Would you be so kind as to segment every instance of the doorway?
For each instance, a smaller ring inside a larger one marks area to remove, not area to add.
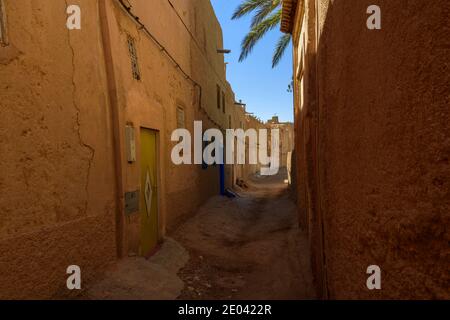
[[[158,173],[157,166],[158,168],[157,137],[157,131],[141,128],[140,132],[141,152],[141,182],[140,219],[140,250],[139,254],[142,256],[147,256],[157,247],[159,235],[158,220]]]

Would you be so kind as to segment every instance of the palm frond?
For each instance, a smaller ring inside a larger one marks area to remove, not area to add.
[[[270,14],[281,5],[281,0],[269,0],[257,8],[257,10],[253,18],[252,17],[251,27],[253,27],[258,24],[262,21]]]
[[[242,17],[250,13],[260,7],[272,2],[274,0],[246,0],[236,8],[232,16],[232,20],[237,19]]]
[[[272,68],[274,68],[278,65],[286,50],[291,40],[291,34],[286,34],[282,35],[278,42],[275,50],[273,55],[272,64]]]
[[[280,23],[282,10],[280,9],[253,27],[249,33],[246,36],[242,42],[241,47],[241,54],[239,60],[241,62],[249,55],[258,41],[269,31],[277,27]]]

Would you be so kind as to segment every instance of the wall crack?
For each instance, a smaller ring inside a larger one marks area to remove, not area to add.
[[[69,47],[71,51],[72,75],[72,95],[73,105],[76,111],[76,118],[78,139],[81,147],[89,150],[90,155],[88,163],[88,167],[86,177],[85,190],[86,194],[86,198],[84,206],[83,214],[87,214],[88,205],[89,199],[89,193],[88,189],[89,185],[91,169],[92,165],[95,155],[95,149],[90,145],[84,142],[81,135],[81,127],[80,116],[81,110],[79,106],[76,101],[76,94],[77,88],[75,78],[75,51],[71,41],[70,33],[71,31],[67,28],[67,39]],[[65,0],[65,7],[67,8],[69,5],[67,0]]]

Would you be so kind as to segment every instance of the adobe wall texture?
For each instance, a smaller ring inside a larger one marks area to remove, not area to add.
[[[269,121],[266,126],[271,129],[279,129],[279,162],[280,168],[286,168],[288,163],[288,159],[289,153],[293,151],[294,147],[294,124],[286,122],[284,123],[277,122],[273,122]]]
[[[323,254],[324,239],[323,234],[322,212],[319,200],[318,149],[318,119],[319,115],[318,108],[317,75],[316,62],[317,57],[316,48],[316,13],[316,0],[297,1],[296,20],[292,31],[294,46],[294,110],[295,150],[294,178],[295,192],[299,214],[299,223],[301,228],[307,231],[311,248],[311,263],[314,273],[318,296],[327,297],[327,286],[325,274],[325,266]]]
[[[450,162],[450,119],[448,93],[450,88],[448,64],[448,24],[449,2],[444,0],[428,1],[355,1],[335,1],[329,5],[320,40],[319,55],[319,76],[321,125],[321,174],[324,196],[327,263],[331,297],[348,298],[449,298],[449,254],[450,196],[449,192]],[[382,290],[369,292],[365,287],[365,269],[373,263],[382,268]],[[367,6],[377,3],[382,9],[382,31],[370,31],[365,27]]]
[[[66,270],[69,265],[81,266],[83,287],[119,257],[138,253],[140,242],[140,214],[124,215],[124,192],[140,190],[140,127],[158,131],[159,210],[160,238],[195,212],[198,206],[211,196],[219,193],[219,166],[211,166],[205,169],[200,165],[175,166],[171,160],[171,134],[177,127],[177,106],[184,108],[186,128],[192,133],[194,120],[202,120],[204,130],[211,128],[224,129],[237,126],[245,117],[243,110],[234,104],[234,92],[227,81],[223,55],[216,52],[223,47],[222,32],[209,0],[181,0],[162,1],[130,0],[132,11],[180,65],[174,64],[121,7],[117,0],[74,0],[69,3],[81,6],[82,29],[70,31],[66,28],[66,0],[49,1],[5,0],[10,46],[0,48],[0,103],[2,114],[0,121],[0,150],[4,167],[0,174],[0,298],[30,298],[67,297]],[[126,124],[135,126],[137,162],[127,163],[125,133]],[[130,35],[135,41],[141,80],[133,79],[130,56],[127,41]],[[225,111],[217,106],[216,88],[218,84],[225,96]],[[227,165],[227,186],[232,186],[235,169]],[[195,86],[180,71],[180,67],[199,84]]]
[[[317,55],[318,96],[307,90],[306,99],[314,99],[306,108],[312,111],[312,129],[307,128],[307,111],[296,116],[296,130],[306,130],[296,145],[307,153],[303,162],[296,162],[305,172],[300,172],[300,187],[306,180],[305,199],[311,194],[316,200],[301,207],[304,220],[312,215],[312,235],[320,235],[323,226],[325,262],[321,261],[322,247],[320,237],[313,237],[313,263],[322,297],[328,292],[330,298],[390,298],[449,299],[448,283],[450,203],[449,186],[450,167],[449,160],[450,154],[448,42],[448,24],[449,2],[444,0],[428,1],[415,0],[411,1],[366,0],[338,1],[320,0],[318,16],[320,34]],[[382,30],[371,31],[366,28],[367,7],[373,4],[380,5],[382,12]],[[382,271],[382,290],[369,291],[366,287],[367,267],[374,264],[380,266]],[[307,148],[309,134],[319,149]],[[315,114],[314,101],[317,97],[319,108]],[[306,68],[316,68],[314,62]],[[316,56],[310,55],[310,63]]]
[[[114,177],[111,128],[101,41],[96,23],[98,19],[96,0],[76,1],[85,7],[83,31],[69,32],[66,27],[66,5],[64,1],[20,1],[5,1],[10,46],[0,48],[0,152],[2,156],[2,168],[0,175],[0,298],[44,298],[53,295],[59,297],[65,294],[67,266],[74,264],[81,267],[84,281],[91,278],[116,258],[114,220],[115,205],[114,196],[115,181]]]
[[[172,163],[171,150],[176,143],[170,141],[172,132],[177,128],[176,107],[182,107],[185,112],[185,124],[194,139],[194,121],[202,121],[204,131],[210,128],[228,128],[228,115],[234,113],[234,94],[225,78],[224,59],[223,54],[218,54],[217,49],[222,47],[222,32],[209,1],[173,1],[150,2],[143,0],[133,0],[131,10],[186,73],[200,86],[201,90],[188,79],[149,36],[144,33],[114,1],[108,2],[108,15],[110,19],[110,32],[114,54],[116,79],[121,79],[117,89],[122,123],[132,123],[136,128],[143,127],[157,130],[159,134],[160,195],[160,222],[161,236],[177,227],[180,223],[194,213],[197,207],[211,196],[219,193],[219,166],[211,166],[204,170],[201,165],[186,165],[178,166]],[[125,251],[136,247],[139,241],[139,213],[125,218]],[[123,156],[124,170],[124,183],[127,192],[139,189],[140,175],[138,163],[128,164]],[[138,58],[142,76],[139,82],[132,78],[127,42],[128,34],[136,40]],[[216,87],[218,83],[226,96],[226,113],[217,107]],[[135,142],[139,145],[139,139]]]

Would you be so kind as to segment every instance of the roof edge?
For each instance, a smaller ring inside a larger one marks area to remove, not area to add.
[[[298,0],[282,0],[282,10],[281,27],[281,31],[285,33],[292,33],[293,29]]]

